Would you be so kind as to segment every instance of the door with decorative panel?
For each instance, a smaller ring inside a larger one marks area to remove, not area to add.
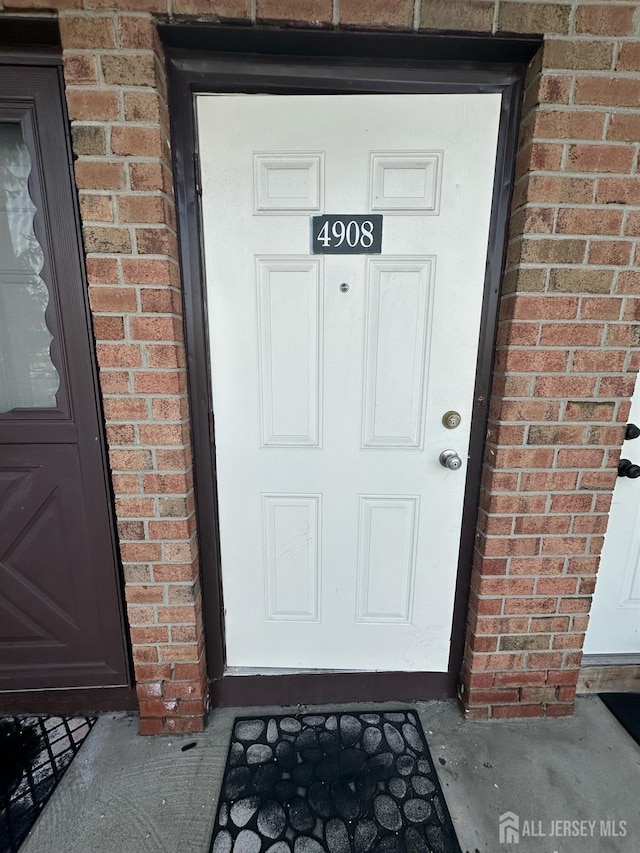
[[[20,711],[92,707],[131,707],[130,676],[107,477],[103,435],[82,266],[78,219],[74,202],[70,155],[63,104],[61,67],[1,65],[0,88],[0,709]]]
[[[238,672],[275,670],[446,671],[448,664],[501,101],[499,93],[418,95],[200,95],[196,99],[214,416],[227,666]],[[334,218],[311,245],[312,219],[326,213]],[[382,228],[380,253],[368,242],[367,230]],[[461,418],[454,430],[445,415],[454,410]]]

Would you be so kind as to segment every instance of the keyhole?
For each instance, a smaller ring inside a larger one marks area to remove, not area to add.
[[[341,283],[339,287],[340,291],[343,293],[345,293],[349,291],[349,284],[345,283]]]

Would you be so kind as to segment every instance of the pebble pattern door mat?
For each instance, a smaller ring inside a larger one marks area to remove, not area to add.
[[[47,717],[12,717],[0,718],[0,853],[16,853],[66,770],[95,723],[96,717]]]
[[[223,779],[217,815],[210,849],[211,853],[409,853],[461,853],[420,722],[412,710],[390,712],[306,714],[257,718],[236,718]]]

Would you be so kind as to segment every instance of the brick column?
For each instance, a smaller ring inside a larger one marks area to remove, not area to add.
[[[638,151],[640,117],[625,108],[640,106],[640,53],[636,39],[637,6],[545,5],[500,2],[498,21],[506,27],[553,31],[530,71],[524,103],[506,275],[503,293],[470,608],[462,693],[468,716],[473,719],[572,714],[583,645],[624,430],[638,367],[636,346],[640,341],[640,313],[638,259],[639,214],[626,205],[639,202]]]
[[[71,10],[60,12],[67,99],[72,127],[90,292],[116,505],[120,550],[125,574],[127,607],[143,733],[201,730],[206,700],[205,660],[196,538],[180,284],[170,158],[166,87],[162,54],[151,15],[105,12],[77,13]]]

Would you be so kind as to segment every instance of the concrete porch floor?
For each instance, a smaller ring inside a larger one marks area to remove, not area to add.
[[[467,723],[454,702],[368,704],[365,709],[414,707],[420,716],[463,853],[591,853],[637,853],[640,849],[640,749],[596,696],[580,697],[573,718],[515,722]],[[299,711],[304,709],[266,708],[220,709],[213,712],[206,732],[197,736],[139,737],[137,718],[123,714],[105,715],[99,720],[21,849],[25,853],[207,853],[234,717]],[[509,810],[536,836],[521,834],[519,843],[499,844],[498,817]],[[626,821],[626,837],[602,837],[600,821]],[[586,835],[552,835],[552,821],[596,821],[592,836],[590,824],[559,825],[562,832],[584,831]],[[183,752],[181,747],[195,740],[196,747]],[[364,711],[365,705],[339,706]],[[322,706],[327,711],[338,706]]]

